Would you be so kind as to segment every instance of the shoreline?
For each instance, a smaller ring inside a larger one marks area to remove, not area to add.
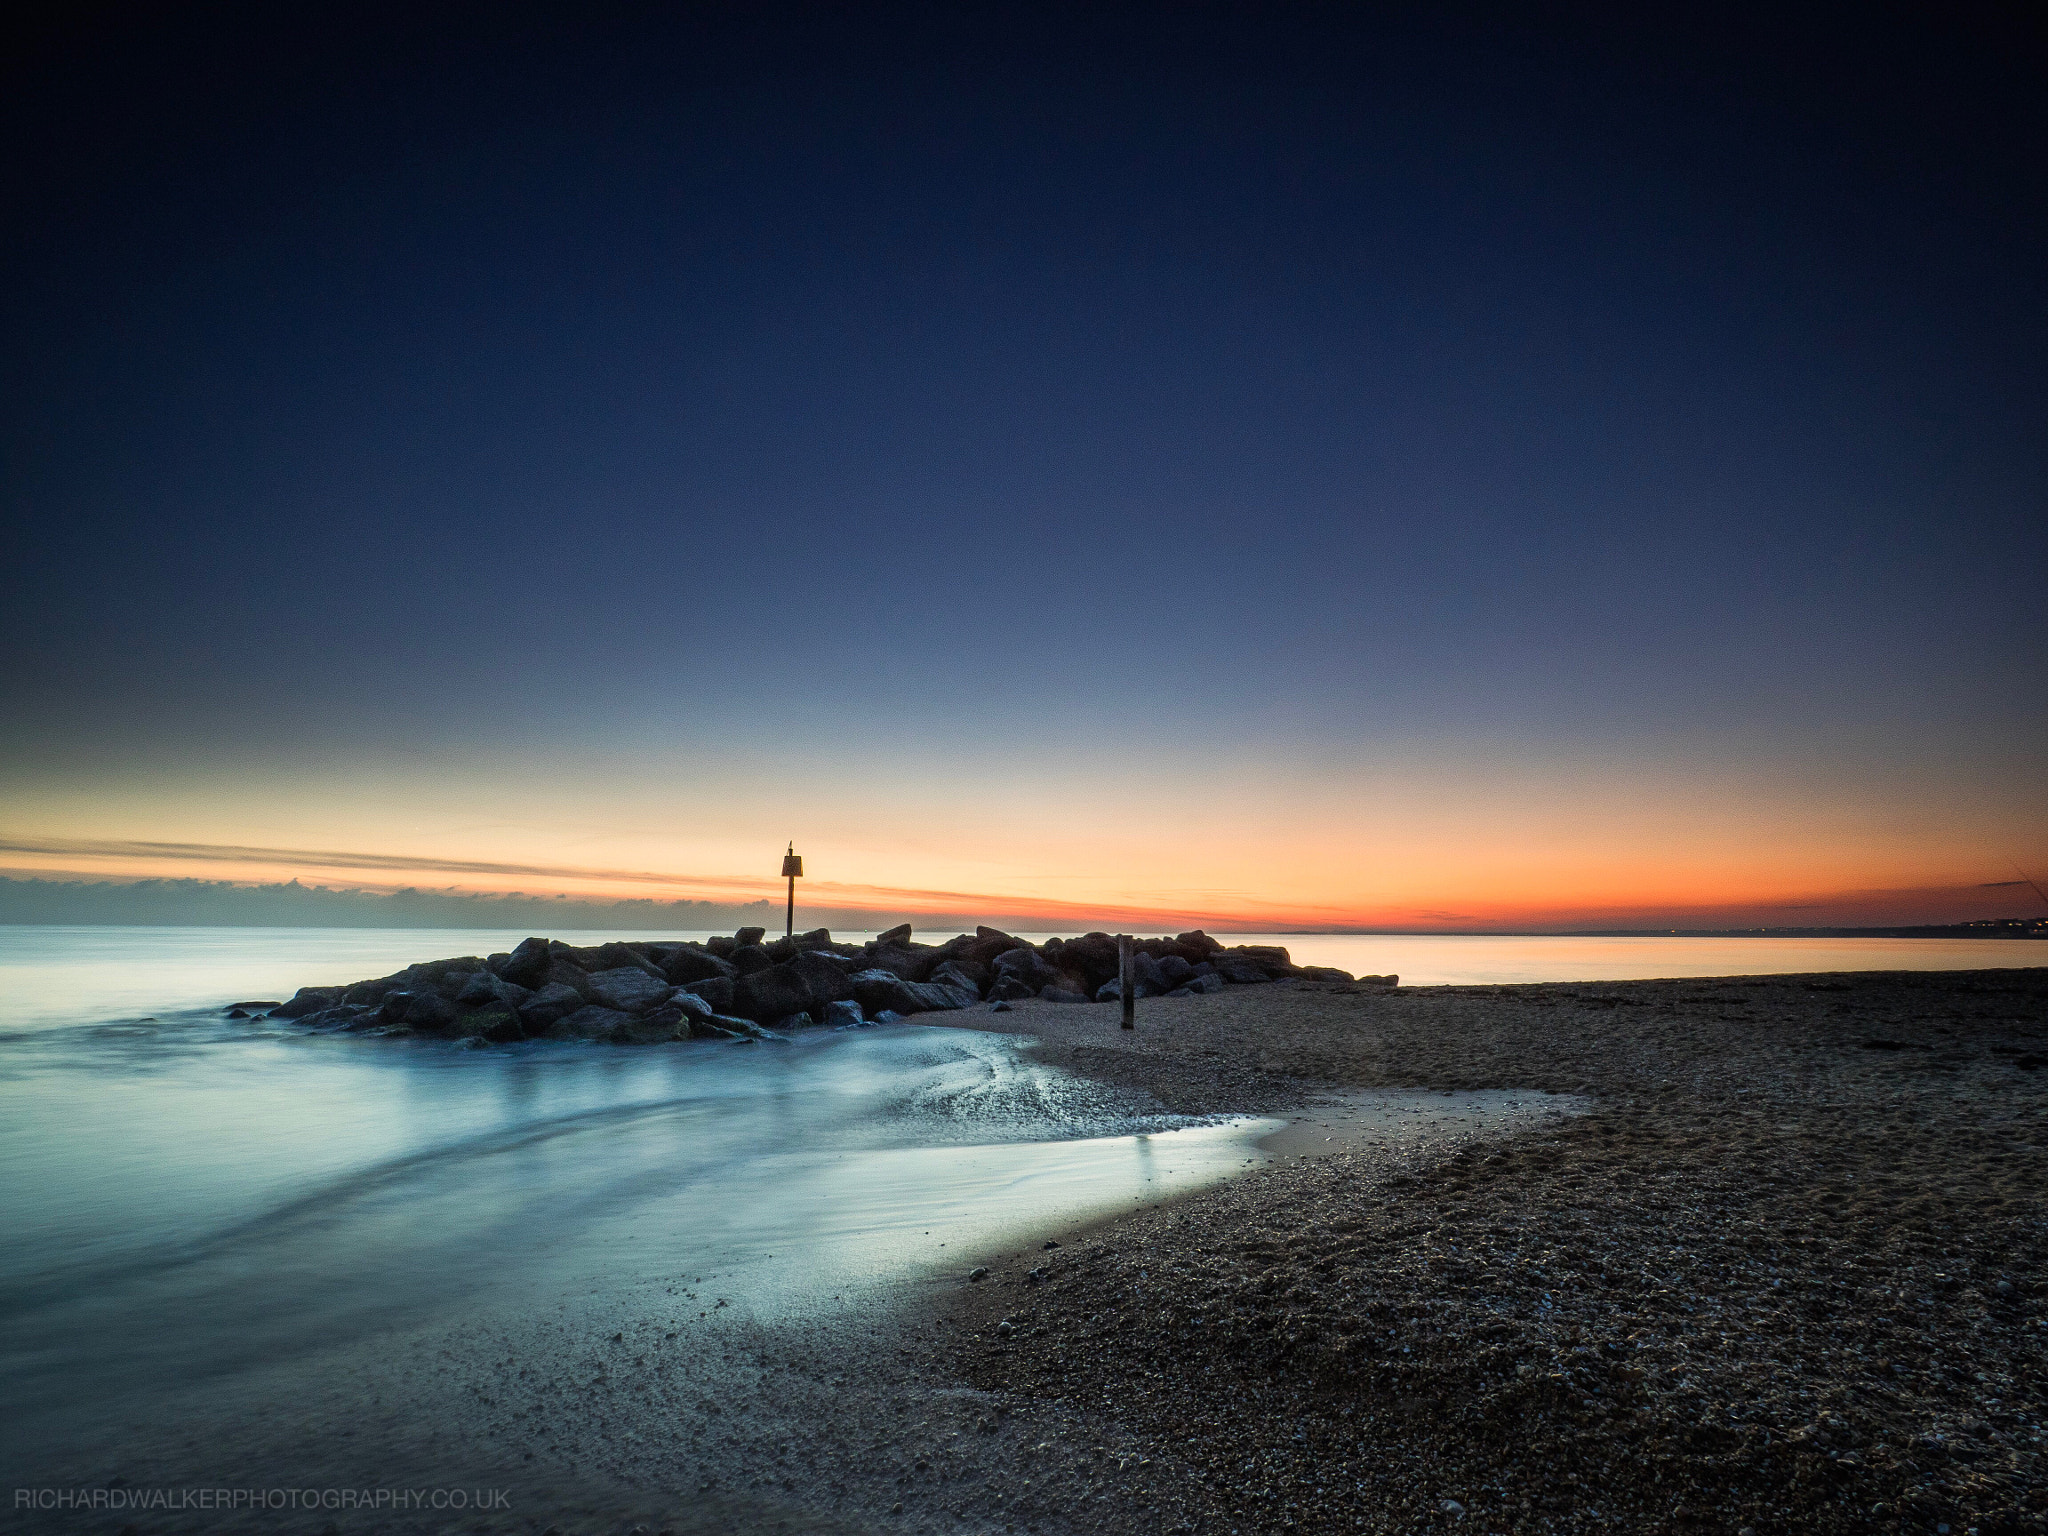
[[[1179,1114],[1286,1115],[1263,1164],[1223,1184],[1020,1241],[977,1283],[955,1269],[910,1280],[870,1305],[791,1326],[736,1321],[677,1343],[658,1288],[620,1284],[564,1315],[466,1323],[337,1356],[318,1393],[277,1415],[281,1375],[240,1382],[224,1401],[189,1387],[195,1417],[66,1458],[136,1483],[471,1481],[515,1490],[510,1516],[334,1515],[337,1531],[726,1532],[1102,1533],[1463,1530],[1813,1532],[2040,1532],[2048,1320],[2048,971],[2003,970],[1395,989],[1290,980],[1140,1004],[1136,1031],[1119,1030],[1116,1006],[1030,1002],[927,1016],[931,1024],[1031,1037],[1038,1059]],[[1346,1105],[1374,1089],[1583,1093],[1587,1113],[1537,1127],[1376,1148],[1341,1128]],[[138,1520],[139,1531],[320,1531],[328,1516]],[[31,1517],[37,1529],[113,1529],[104,1517]]]

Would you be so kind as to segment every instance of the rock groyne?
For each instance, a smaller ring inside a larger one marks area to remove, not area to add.
[[[759,927],[699,942],[613,942],[582,947],[534,936],[507,953],[436,960],[347,986],[303,988],[267,1016],[298,1020],[308,1028],[416,1034],[499,1043],[545,1038],[649,1045],[692,1037],[746,1041],[778,1037],[795,1029],[893,1022],[913,1015],[1031,999],[1074,1004],[1120,1000],[1119,941],[1101,932],[1036,944],[985,926],[938,944],[918,943],[905,924],[862,944],[836,942],[825,928],[768,942]],[[1225,944],[1199,931],[1133,941],[1136,996],[1192,996],[1289,978],[1350,983],[1355,978],[1339,969],[1298,966],[1281,946]],[[1393,986],[1397,977],[1365,977],[1365,983]]]

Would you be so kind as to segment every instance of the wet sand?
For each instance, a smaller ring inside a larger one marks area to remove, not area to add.
[[[323,1385],[279,1414],[277,1384],[252,1379],[230,1398],[194,1389],[188,1418],[140,1440],[117,1426],[75,1464],[78,1477],[149,1483],[490,1485],[509,1491],[509,1512],[68,1517],[31,1524],[90,1530],[645,1532],[1698,1531],[2034,1531],[2044,1527],[2040,1461],[2048,1361],[2048,970],[1373,991],[1293,982],[1141,1004],[1138,1031],[1119,1031],[1114,1007],[1033,1005],[944,1016],[944,1024],[1032,1035],[1046,1061],[1177,1113],[1288,1114],[1258,1167],[1224,1187],[963,1260],[881,1304],[797,1324],[681,1329],[634,1291],[521,1324],[402,1338],[331,1363]],[[1451,1122],[1392,1137],[1359,1096],[1382,1088],[1575,1094],[1588,1112],[1491,1130]]]

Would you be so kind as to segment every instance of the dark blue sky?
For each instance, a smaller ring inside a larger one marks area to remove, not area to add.
[[[7,93],[4,349],[6,744],[27,797],[120,756],[204,777],[213,753],[501,752],[596,738],[657,752],[880,749],[965,773],[997,747],[1035,762],[1115,729],[1162,774],[1227,737],[1330,757],[1723,755],[1870,796],[1897,764],[1973,795],[2045,766],[2048,232],[2039,36],[1973,18],[1866,14],[1853,32],[1771,18],[1360,18],[1353,8],[1243,6],[472,11],[420,6],[287,20],[275,12],[107,13],[16,38]]]

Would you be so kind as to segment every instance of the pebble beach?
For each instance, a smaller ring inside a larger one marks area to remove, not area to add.
[[[1065,1428],[1021,1451],[1004,1524],[1125,1531],[1630,1531],[2010,1533],[2048,1530],[2048,1284],[2048,970],[1400,990],[1284,983],[1208,999],[1147,1002],[1129,1035],[1088,1011],[1027,1005],[986,1025],[1031,1030],[1066,1069],[1152,1092],[1177,1111],[1282,1110],[1364,1087],[1533,1088],[1582,1096],[1587,1113],[1541,1130],[1406,1163],[1305,1136],[1244,1180],[999,1266],[961,1292],[956,1370],[1009,1404],[1045,1404]]]

